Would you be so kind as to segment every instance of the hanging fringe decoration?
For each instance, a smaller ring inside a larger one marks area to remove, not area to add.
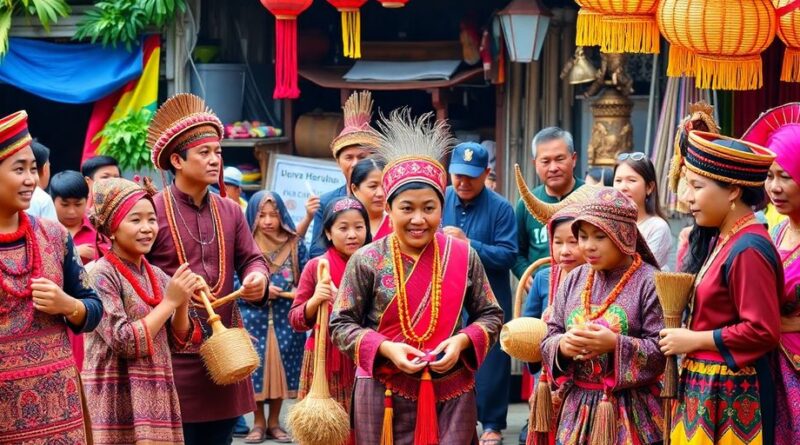
[[[360,9],[368,0],[328,0],[328,2],[335,7],[341,14],[342,39],[344,56],[353,59],[361,59],[361,18]]]
[[[763,84],[762,61],[760,54],[753,57],[730,57],[697,55],[695,62],[697,87],[703,89],[708,88],[716,90],[753,90],[761,88]]]
[[[694,54],[684,47],[675,44],[671,44],[669,50],[667,73],[667,77],[693,77],[695,74],[694,68],[695,58]]]
[[[275,71],[276,83],[273,95],[273,99],[297,99],[300,94],[298,82],[297,33],[297,17],[312,4],[312,0],[261,0],[262,5],[276,16],[276,50]]]
[[[617,436],[615,405],[612,401],[610,396],[606,393],[599,404],[593,416],[589,442],[590,445],[614,445],[617,441]]]
[[[660,33],[654,16],[648,15],[635,16],[631,15],[603,15],[600,21],[602,38],[601,51],[607,53],[644,53],[653,54],[660,52]]]
[[[787,47],[784,56],[780,80],[784,82],[800,82],[800,49],[796,48]]]
[[[551,390],[549,384],[549,379],[545,371],[543,370],[536,388],[531,409],[531,419],[533,422],[529,424],[529,430],[537,432],[550,432],[550,428],[553,415],[553,404]]]
[[[800,1],[796,0],[775,0],[774,3],[777,9],[778,21],[778,27],[777,34],[780,39],[786,46],[786,48],[783,60],[780,80],[786,82],[800,82]]]
[[[384,407],[385,405],[384,413],[380,445],[394,445],[393,434],[393,410],[392,391],[386,388],[385,393]]]
[[[602,15],[583,6],[578,13],[576,27],[577,27],[576,40],[576,46],[596,46],[601,44],[602,40],[601,23],[602,19]]]
[[[431,374],[427,368],[424,369],[420,382],[420,387],[417,402],[417,412],[414,445],[436,445],[439,443],[438,436],[438,421],[436,409],[436,400],[433,387]]]

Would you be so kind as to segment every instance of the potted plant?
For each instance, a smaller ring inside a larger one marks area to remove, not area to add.
[[[123,118],[107,123],[102,131],[96,137],[104,138],[98,148],[98,153],[113,157],[118,161],[121,170],[126,171],[138,172],[151,167],[150,152],[146,144],[148,126],[153,114],[150,110],[145,108],[131,112]]]
[[[177,13],[185,11],[186,5],[185,0],[106,0],[95,3],[93,8],[86,12],[85,19],[80,22],[73,38],[78,39],[90,39],[92,43],[99,41],[105,46],[123,44],[130,50],[132,46],[139,43],[139,37],[147,28],[164,26],[168,24],[176,17]]]
[[[49,26],[57,21],[61,17],[65,17],[70,14],[70,9],[65,0],[0,0],[0,58],[8,51],[9,31],[11,26],[12,16],[20,16],[36,17],[42,26],[49,31]]]

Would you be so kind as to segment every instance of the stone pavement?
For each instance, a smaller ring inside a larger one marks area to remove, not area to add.
[[[527,404],[513,404],[509,406],[509,412],[507,420],[509,427],[504,433],[504,445],[517,445],[519,432],[526,421],[528,416],[528,408]],[[288,408],[292,402],[287,402],[282,411],[282,423]],[[233,443],[237,445],[244,444],[243,438],[236,438]],[[246,416],[249,425],[252,426],[252,415]],[[272,441],[267,441],[263,444],[271,445],[277,443]],[[281,424],[285,427],[284,423]]]

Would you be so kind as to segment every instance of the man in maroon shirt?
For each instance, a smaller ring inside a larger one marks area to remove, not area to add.
[[[160,230],[148,259],[171,275],[183,262],[188,262],[192,271],[204,277],[216,298],[233,292],[233,276],[235,271],[242,278],[243,298],[254,304],[265,304],[267,295],[268,267],[249,230],[240,207],[233,202],[208,192],[208,186],[220,183],[223,166],[220,143],[223,132],[222,124],[197,96],[182,93],[166,101],[155,115],[149,127],[148,144],[153,152],[152,159],[157,169],[172,171],[175,181],[154,197]],[[179,338],[192,338],[187,352],[173,353],[173,370],[180,402],[186,444],[231,444],[234,425],[239,415],[255,410],[254,395],[251,379],[247,378],[235,384],[220,387],[211,381],[198,353],[200,344],[212,334],[206,320],[208,316],[203,307],[191,307],[190,312],[193,327],[191,334]],[[216,309],[226,327],[243,327],[237,304],[233,302]]]

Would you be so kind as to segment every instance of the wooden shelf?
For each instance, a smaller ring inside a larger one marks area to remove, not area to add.
[[[391,91],[414,90],[423,90],[445,88],[450,88],[483,75],[483,67],[478,67],[456,72],[451,79],[392,82],[378,82],[346,81],[343,77],[351,67],[336,66],[332,67],[303,68],[299,70],[300,76],[324,88],[353,90],[357,89]]]
[[[250,192],[259,191],[263,189],[263,185],[259,184],[244,184],[241,186],[241,190]]]
[[[252,138],[230,139],[223,139],[220,144],[224,148],[251,148],[259,146],[277,145],[286,144],[289,142],[289,138],[285,137],[273,137],[269,138]]]

